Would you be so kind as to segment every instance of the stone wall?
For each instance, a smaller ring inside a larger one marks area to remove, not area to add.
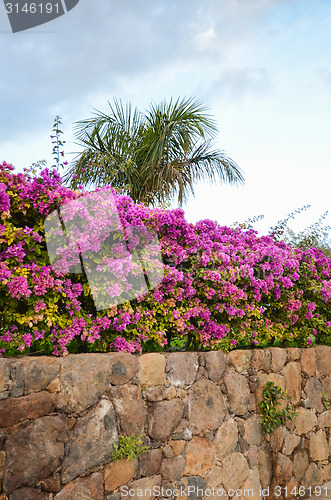
[[[0,472],[3,494],[0,498],[13,500],[66,499],[118,500],[122,498],[150,498],[148,488],[152,489],[152,498],[171,498],[175,493],[180,499],[213,498],[285,498],[296,487],[302,486],[305,493],[315,485],[321,485],[331,478],[331,413],[323,392],[331,401],[331,347],[318,346],[310,349],[278,349],[234,351],[227,355],[222,352],[150,354],[135,356],[118,353],[70,355],[64,358],[28,357],[0,359]],[[294,421],[278,428],[270,438],[262,435],[257,403],[261,400],[262,389],[267,379],[286,390],[298,413]],[[149,451],[136,460],[112,462],[113,444],[118,442],[119,435],[145,433]]]

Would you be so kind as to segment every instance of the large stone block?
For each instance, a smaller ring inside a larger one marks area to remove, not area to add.
[[[272,474],[272,455],[268,446],[264,446],[259,448],[259,450],[257,458],[259,467],[261,484],[263,488],[267,488],[271,484]]]
[[[293,464],[290,458],[280,453],[275,453],[273,457],[273,488],[277,485],[281,485],[288,482],[291,478],[293,470]]]
[[[224,383],[226,387],[227,391],[227,397],[230,411],[232,414],[241,416],[246,415],[249,409],[251,402],[249,385],[246,377],[238,373],[232,369],[228,369],[224,376]]]
[[[37,489],[25,487],[26,488],[21,488],[14,491],[10,496],[10,500],[48,500],[49,498],[49,494],[45,493]]]
[[[139,460],[139,469],[142,476],[151,476],[157,474],[160,470],[161,465],[162,461],[162,452],[160,448],[156,449],[152,449],[142,455]]]
[[[162,385],[166,382],[165,375],[166,361],[165,356],[158,353],[148,353],[139,357],[139,362],[138,381],[142,387],[148,387],[156,385]]]
[[[193,384],[196,378],[197,372],[199,367],[198,360],[198,353],[178,352],[176,353],[170,353],[166,355],[166,375],[171,384],[176,387],[180,387],[189,386]]]
[[[139,362],[138,357],[132,355],[128,353],[116,353],[116,357],[114,357],[113,363],[109,380],[111,384],[116,385],[122,385],[127,383],[137,374],[138,370],[138,364]]]
[[[252,500],[262,500],[262,495],[260,494],[261,486],[259,471],[257,467],[253,467],[250,471],[246,479],[239,490],[239,494],[234,496],[232,500],[239,500],[246,497]]]
[[[224,486],[226,490],[234,489],[235,490],[241,488],[248,475],[250,471],[247,461],[244,456],[240,453],[232,453],[223,459],[220,474],[221,481]]]
[[[85,478],[78,478],[74,481],[68,484],[55,496],[54,500],[81,500],[85,499],[102,500],[104,499],[103,482],[103,478],[102,473],[97,472]]]
[[[240,374],[246,373],[250,365],[251,360],[252,356],[252,351],[248,350],[234,350],[229,352],[228,357],[228,362],[229,366],[233,366],[237,372],[242,373]]]
[[[317,376],[320,377],[324,375],[328,375],[327,376],[331,375],[331,362],[330,364],[331,356],[331,346],[324,346],[320,345],[314,347],[316,358],[316,366]]]
[[[52,381],[58,377],[60,369],[60,361],[49,356],[41,356],[43,357],[29,359],[28,357],[22,359],[21,364],[22,369],[25,381],[25,393],[28,394],[44,390]]]
[[[280,372],[284,366],[285,363],[287,358],[287,353],[286,349],[280,348],[275,347],[270,349],[272,360],[272,370],[275,372]]]
[[[216,451],[215,447],[213,443],[207,439],[195,436],[192,440],[187,443],[185,451],[186,451],[185,458],[186,456],[186,474],[201,476],[205,475],[208,469],[210,469],[214,466],[216,457]]]
[[[112,491],[121,486],[127,483],[135,477],[138,471],[138,459],[135,459],[128,461],[125,458],[116,462],[107,464],[104,469],[104,479],[105,489],[107,492]]]
[[[232,418],[222,423],[221,427],[217,431],[214,441],[216,448],[217,459],[222,460],[226,456],[234,452],[236,448],[238,441],[238,430],[236,422]]]
[[[212,381],[217,382],[220,380],[226,368],[227,359],[225,353],[222,351],[211,351],[207,352],[203,352],[202,354],[204,362],[205,368],[207,370],[208,376]]]
[[[163,480],[168,480],[173,482],[178,480],[184,475],[185,465],[185,460],[183,456],[180,455],[175,457],[169,458],[164,458],[161,465],[160,472]]]
[[[293,423],[294,421],[295,430],[298,435],[302,435],[307,434],[316,426],[317,420],[315,410],[302,408],[301,407],[297,409],[298,415],[294,417]]]
[[[254,445],[258,446],[261,444],[263,437],[262,431],[261,420],[260,416],[256,415],[253,415],[253,416],[249,418],[245,421],[244,428],[244,435],[245,439],[249,445]]]
[[[161,475],[155,475],[147,478],[142,478],[134,481],[130,483],[130,485],[121,488],[121,499],[139,500],[144,499],[154,500],[155,494],[159,489],[161,491]]]
[[[295,406],[300,402],[301,396],[301,367],[300,363],[291,361],[283,367],[283,371],[285,378],[285,382],[288,396],[291,403]]]
[[[288,456],[292,454],[294,450],[294,449],[298,447],[301,441],[301,439],[298,435],[294,434],[291,433],[287,431],[285,437],[284,444],[282,452],[283,454]]]
[[[158,402],[151,406],[148,411],[148,432],[149,436],[157,441],[165,441],[169,439],[178,425],[183,415],[184,405],[182,401],[178,399],[174,399],[174,400]]]
[[[298,449],[294,452],[293,459],[293,474],[298,481],[300,484],[302,480],[307,469],[309,464],[309,460],[308,456],[307,451]]]
[[[306,408],[312,408],[316,409],[318,413],[323,412],[324,408],[322,401],[322,393],[323,389],[321,383],[316,377],[312,377],[307,380],[304,390],[306,397],[304,402]]]
[[[105,391],[109,384],[113,363],[113,356],[117,353],[104,354],[90,353],[88,354],[79,354],[68,356],[60,360],[61,365],[60,376],[61,390],[57,396],[57,407],[62,411],[69,413],[74,412],[79,413],[96,404],[100,397]]]
[[[310,433],[309,446],[309,453],[311,460],[316,461],[320,461],[327,460],[329,456],[330,452],[325,432],[325,431],[321,429],[314,433]]]
[[[27,420],[32,420],[46,415],[53,412],[55,408],[55,404],[54,397],[46,391],[32,394],[18,398],[10,398],[0,401],[0,427],[10,427],[20,422]]]
[[[68,449],[68,453],[64,461],[61,476],[62,482],[65,484],[82,474],[87,472],[92,468],[97,467],[110,461],[113,455],[114,449],[113,445],[118,442],[118,436],[116,416],[112,405],[110,401],[103,399],[83,417],[79,418],[71,433],[71,437]]]
[[[199,434],[207,430],[214,430],[218,428],[223,421],[226,414],[226,407],[223,394],[215,383],[206,379],[201,379],[192,386],[188,392],[189,414],[189,428],[193,434]]]
[[[6,456],[4,470],[3,483],[4,491],[8,493],[24,485],[31,483],[35,483],[44,478],[49,476],[61,465],[64,454],[64,445],[67,439],[67,432],[66,417],[62,415],[56,416],[48,416],[40,418],[30,423],[25,427],[14,432],[8,436],[5,445],[5,450]]]
[[[314,376],[316,372],[316,354],[314,349],[303,349],[302,352],[301,359],[301,363],[302,371],[308,375],[310,377]]]
[[[127,384],[129,385],[123,385],[110,388],[108,392],[110,396],[117,414],[119,418],[121,430],[121,433],[129,435],[134,434],[140,434],[144,432],[147,416],[147,409],[143,400],[139,398],[138,386]]]

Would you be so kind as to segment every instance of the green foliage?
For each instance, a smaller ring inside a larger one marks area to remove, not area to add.
[[[123,435],[119,437],[119,445],[115,444],[114,445],[115,452],[113,456],[113,462],[127,458],[127,462],[139,456],[148,451],[148,447],[144,446],[142,438],[144,437],[144,433],[136,437],[133,433],[131,436],[127,436]]]
[[[217,132],[214,120],[206,113],[206,109],[200,102],[191,98],[151,105],[149,111],[145,114],[131,108],[130,104],[123,106],[121,102],[114,100],[114,106],[109,103],[110,111],[109,115],[101,112],[96,112],[96,117],[77,122],[77,143],[85,149],[76,158],[64,178],[74,190],[79,184],[88,187],[99,187],[109,184],[131,197],[134,202],[156,205],[171,201],[176,195],[180,206],[190,192],[194,194],[194,183],[203,179],[213,181],[217,179],[234,184],[243,182],[243,176],[238,166],[221,151],[211,149],[211,141]]]
[[[267,381],[263,390],[263,400],[259,404],[259,413],[262,418],[262,430],[264,434],[271,434],[274,430],[274,429],[280,425],[284,425],[287,417],[291,422],[298,412],[295,412],[292,404],[287,404],[289,405],[281,410],[279,408],[280,400],[284,400],[288,398],[282,389],[270,381]]]
[[[326,391],[322,391],[322,402],[324,406],[327,409],[325,410],[329,410],[331,406],[331,403],[325,392]]]

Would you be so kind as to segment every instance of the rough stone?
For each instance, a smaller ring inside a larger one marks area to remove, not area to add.
[[[287,348],[288,357],[288,361],[296,361],[300,359],[301,357],[301,349],[299,348],[293,347],[295,348]]]
[[[202,354],[206,370],[207,370],[208,376],[213,382],[218,382],[222,376],[226,368],[226,354],[222,351],[212,351],[208,352],[203,352]]]
[[[41,391],[45,389],[54,379],[58,377],[60,368],[60,362],[56,359],[49,356],[42,356],[35,359],[31,359],[27,358],[23,360],[22,365],[22,369],[25,381],[25,393],[28,394]]]
[[[139,357],[138,381],[142,387],[147,387],[155,385],[161,385],[165,384],[165,374],[166,360],[164,356],[158,353],[148,353]]]
[[[251,367],[255,370],[262,370],[268,373],[271,369],[271,353],[269,350],[255,349],[257,350],[253,350],[251,362]]]
[[[55,404],[54,397],[50,395],[46,390],[41,392],[18,398],[10,398],[0,401],[0,427],[10,427],[20,422],[30,419],[30,420],[39,418],[53,412],[55,408]]]
[[[222,460],[226,456],[230,454],[235,451],[238,441],[238,431],[236,422],[232,419],[228,419],[230,420],[225,421],[217,431],[214,442],[216,449],[217,459]]]
[[[324,346],[320,345],[314,347],[316,358],[316,366],[317,376],[319,377],[322,375],[331,375],[331,365],[330,361],[331,357],[331,346]]]
[[[94,405],[105,391],[109,384],[109,380],[113,361],[112,355],[96,353],[85,353],[65,357],[60,360],[61,366],[60,374],[61,390],[57,396],[57,408],[68,413],[74,412],[79,413]]]
[[[160,469],[162,461],[162,453],[161,449],[151,449],[140,457],[139,462],[139,466],[140,472],[142,476],[150,476],[154,475],[158,473]]]
[[[315,433],[310,433],[309,444],[309,454],[312,461],[318,461],[327,460],[329,455],[329,446],[327,440],[326,435],[324,430],[320,429]]]
[[[247,461],[244,456],[240,453],[232,453],[223,459],[220,475],[221,481],[224,486],[226,490],[234,489],[235,490],[241,488],[248,475],[250,470]]]
[[[120,385],[128,383],[138,372],[138,358],[127,353],[117,353],[116,360],[112,366],[109,380],[111,384],[116,385]]]
[[[325,397],[330,401],[331,401],[331,376],[330,376],[323,378],[323,388],[325,393]]]
[[[185,468],[185,460],[183,456],[180,455],[172,458],[165,458],[162,463],[160,471],[163,479],[173,481],[177,481],[183,476]]]
[[[56,416],[48,416],[40,418],[30,423],[25,427],[14,432],[8,436],[5,445],[6,460],[4,469],[3,486],[5,492],[10,492],[22,486],[31,482],[37,482],[43,478],[50,476],[61,464],[64,454],[64,444],[67,439],[66,417],[62,415]]]
[[[288,396],[291,403],[295,406],[300,402],[301,396],[301,368],[299,363],[291,361],[283,367],[283,371],[285,378],[285,382]]]
[[[322,476],[320,471],[315,463],[311,462],[308,467],[304,475],[304,477],[302,481],[302,485],[307,488],[308,487],[313,487],[321,484],[321,476]]]
[[[280,372],[283,368],[285,364],[287,356],[287,352],[285,349],[276,347],[270,349],[271,353],[272,361],[272,370],[275,372]]]
[[[189,428],[193,434],[199,434],[208,429],[213,430],[217,429],[223,421],[226,413],[226,408],[223,395],[215,383],[207,379],[201,379],[193,385],[188,392],[189,412]]]
[[[302,371],[305,373],[310,377],[314,376],[316,372],[316,357],[315,350],[313,349],[303,349],[301,357],[301,363]]]
[[[329,410],[324,412],[318,416],[318,427],[321,428],[331,428],[331,410]]]
[[[141,500],[141,498],[153,500],[156,497],[153,494],[154,490],[161,485],[161,475],[155,475],[147,478],[143,478],[133,481],[129,486],[130,497],[129,495],[130,500]],[[128,497],[125,490],[121,495],[121,499],[123,498],[127,499]]]
[[[147,409],[143,400],[139,399],[139,393],[137,385],[121,385],[110,388],[108,392],[120,421],[121,433],[126,435],[137,434],[142,434],[144,431],[147,415]]]
[[[280,453],[275,453],[273,457],[273,486],[282,484],[288,482],[291,478],[293,470],[293,464],[290,458]]]
[[[14,398],[22,396],[24,393],[25,386],[24,373],[22,368],[22,364],[19,362],[12,362],[10,365],[10,396]]]
[[[217,465],[215,465],[212,469],[208,470],[205,476],[206,483],[206,487],[209,488],[216,488],[220,485],[221,481],[221,476],[220,478],[221,471],[221,467]]]
[[[318,379],[312,377],[307,380],[304,390],[307,397],[305,401],[305,408],[312,408],[316,409],[319,413],[323,412],[324,408],[322,401],[322,386]]]
[[[248,369],[250,365],[250,363],[252,356],[252,351],[246,350],[234,350],[229,352],[228,357],[228,363],[229,365],[234,367],[236,371],[242,374],[247,372]]]
[[[142,393],[145,400],[152,402],[158,402],[163,401],[164,397],[162,387],[156,386],[150,386],[152,387],[147,387],[143,389]]]
[[[176,441],[170,441],[170,445],[172,448],[175,455],[176,456],[183,452],[186,444],[184,440],[178,440]]]
[[[285,437],[284,445],[283,448],[282,452],[283,454],[288,456],[292,454],[294,450],[300,443],[301,439],[298,435],[294,434],[291,433],[287,431]]]
[[[195,436],[192,440],[187,443],[185,451],[186,451],[186,473],[192,475],[203,476],[207,470],[212,468],[215,465],[216,451],[214,444],[210,441],[204,438],[199,437]]]
[[[103,478],[102,473],[97,472],[85,478],[78,478],[74,481],[66,485],[54,498],[54,500],[81,500],[85,499],[102,500],[104,499],[103,482]]]
[[[246,479],[242,485],[240,489],[240,494],[234,496],[232,500],[239,500],[246,496],[247,497],[252,500],[261,500],[260,490],[261,488],[261,484],[260,479],[259,472],[257,467],[253,467],[250,471]]]
[[[293,474],[300,484],[308,467],[309,463],[308,455],[306,451],[304,450],[297,450],[294,452],[293,459]]]
[[[49,498],[49,495],[44,493],[37,489],[25,487],[26,488],[21,488],[14,491],[10,496],[10,500],[45,500]]]
[[[244,425],[245,431],[244,436],[246,440],[249,445],[260,445],[263,438],[261,422],[261,418],[257,415],[254,415],[247,420],[246,421]]]
[[[265,446],[259,449],[258,457],[257,457],[259,467],[261,484],[263,488],[267,488],[270,485],[272,477],[272,456],[269,448]]]
[[[62,482],[65,484],[81,474],[88,472],[91,468],[96,467],[111,460],[113,453],[113,444],[118,442],[118,435],[116,417],[113,407],[110,401],[103,399],[83,417],[79,418],[72,432],[67,455],[65,458],[61,475]]]
[[[166,355],[166,371],[167,377],[170,382],[173,386],[178,387],[188,386],[192,385],[196,378],[197,372],[199,367],[198,360],[198,353],[180,352],[176,353],[170,353]]]
[[[302,435],[307,434],[314,428],[317,422],[315,411],[312,409],[306,409],[301,407],[296,410],[299,415],[295,416],[293,422],[294,422],[295,430],[298,435]]]
[[[127,483],[135,477],[138,471],[138,459],[134,459],[129,461],[123,459],[118,461],[107,464],[104,469],[104,478],[105,490],[108,492],[113,491],[117,488]]]
[[[230,412],[235,415],[246,415],[248,411],[251,402],[250,397],[250,391],[248,382],[245,376],[240,374],[233,370],[227,370],[224,376],[224,383],[226,387],[227,391],[227,397],[228,399]]]
[[[0,358],[0,400],[5,398],[9,395],[10,383],[10,361],[6,358]]]
[[[157,441],[161,441],[163,442],[169,439],[179,423],[183,415],[184,405],[182,401],[183,400],[176,399],[169,401],[164,401],[154,404],[148,411],[148,432],[149,436]]]
[[[281,451],[284,441],[286,433],[286,429],[283,425],[275,428],[273,432],[270,437],[270,446],[272,451],[277,452]]]

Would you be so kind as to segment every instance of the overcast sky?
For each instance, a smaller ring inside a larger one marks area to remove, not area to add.
[[[130,102],[145,111],[151,102],[159,102],[164,99],[193,96],[205,102],[220,128],[215,147],[224,150],[243,169],[246,182],[244,187],[198,185],[184,208],[189,222],[208,218],[227,225],[263,213],[266,221],[256,226],[262,233],[277,221],[300,206],[312,204],[311,210],[298,217],[293,227],[299,229],[315,221],[323,212],[330,210],[327,222],[331,225],[330,175],[331,111],[331,0],[183,0],[80,0],[78,5],[62,17],[36,28],[13,34],[3,4],[0,5],[0,159],[12,163],[20,170],[38,160],[47,159],[48,167],[52,165],[50,136],[55,115],[62,117],[65,135],[67,160],[72,160],[70,153],[76,151],[73,133],[74,122],[91,116],[94,109],[107,111],[107,102],[115,97]]]

